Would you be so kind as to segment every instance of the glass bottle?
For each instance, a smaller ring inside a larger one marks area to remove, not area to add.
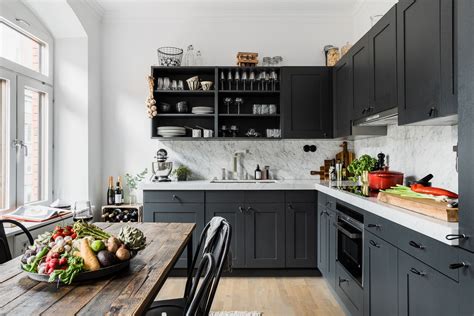
[[[183,59],[183,65],[186,66],[194,66],[195,64],[195,56],[194,49],[193,45],[189,45]]]
[[[199,49],[196,53],[195,61],[195,65],[198,66],[202,66],[203,64],[203,60],[202,55],[200,50]]]

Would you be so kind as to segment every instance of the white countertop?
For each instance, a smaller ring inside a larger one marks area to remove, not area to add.
[[[47,226],[64,220],[72,217],[72,214],[64,214],[66,215],[59,216],[47,221],[41,222],[21,222],[29,231],[34,230],[44,226]],[[19,227],[15,226],[12,227],[10,224],[4,224],[5,233],[7,237],[14,236],[20,234],[24,233],[23,232]]]
[[[326,194],[391,221],[449,245],[459,245],[457,240],[449,241],[444,237],[449,234],[456,234],[460,231],[458,223],[451,223],[437,219],[378,201],[375,197],[362,197],[330,186],[328,182],[316,179],[314,180],[276,180],[276,183],[212,183],[208,180],[175,182],[147,183],[141,185],[141,189],[146,190],[316,190]]]

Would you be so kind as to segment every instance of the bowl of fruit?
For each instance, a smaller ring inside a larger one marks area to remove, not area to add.
[[[43,282],[55,282],[69,284],[76,282],[92,280],[110,275],[128,267],[132,258],[146,246],[146,239],[142,231],[132,226],[122,226],[118,236],[114,236],[93,224],[80,221],[71,226],[56,226],[54,232],[46,232],[38,236],[33,245],[27,249],[21,259],[21,269],[32,279]]]

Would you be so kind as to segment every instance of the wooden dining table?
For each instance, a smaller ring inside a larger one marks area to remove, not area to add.
[[[33,281],[20,269],[20,257],[0,265],[0,315],[142,315],[153,301],[169,275],[173,267],[183,252],[187,248],[188,275],[190,271],[192,258],[192,234],[195,228],[195,223],[94,223],[113,235],[118,235],[120,228],[125,225],[137,227],[144,232],[147,242],[146,248],[138,253],[131,261],[129,268],[118,272],[114,275],[92,281],[80,282],[69,285],[59,285],[50,283]]]

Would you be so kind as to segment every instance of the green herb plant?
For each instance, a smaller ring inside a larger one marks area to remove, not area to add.
[[[128,173],[125,174],[125,177],[127,185],[130,190],[135,190],[138,188],[138,184],[145,179],[145,177],[148,172],[147,167],[145,170],[140,173],[136,174],[137,175],[132,175]]]
[[[353,160],[351,164],[347,167],[347,170],[354,176],[349,178],[354,182],[358,181],[358,178],[362,175],[364,171],[372,171],[375,167],[377,163],[377,159],[372,157],[368,155],[362,155],[360,158]]]
[[[191,170],[187,167],[183,165],[181,165],[173,171],[173,175],[177,175],[175,176],[178,178],[178,182],[180,180],[186,180],[189,175],[191,174]]]

